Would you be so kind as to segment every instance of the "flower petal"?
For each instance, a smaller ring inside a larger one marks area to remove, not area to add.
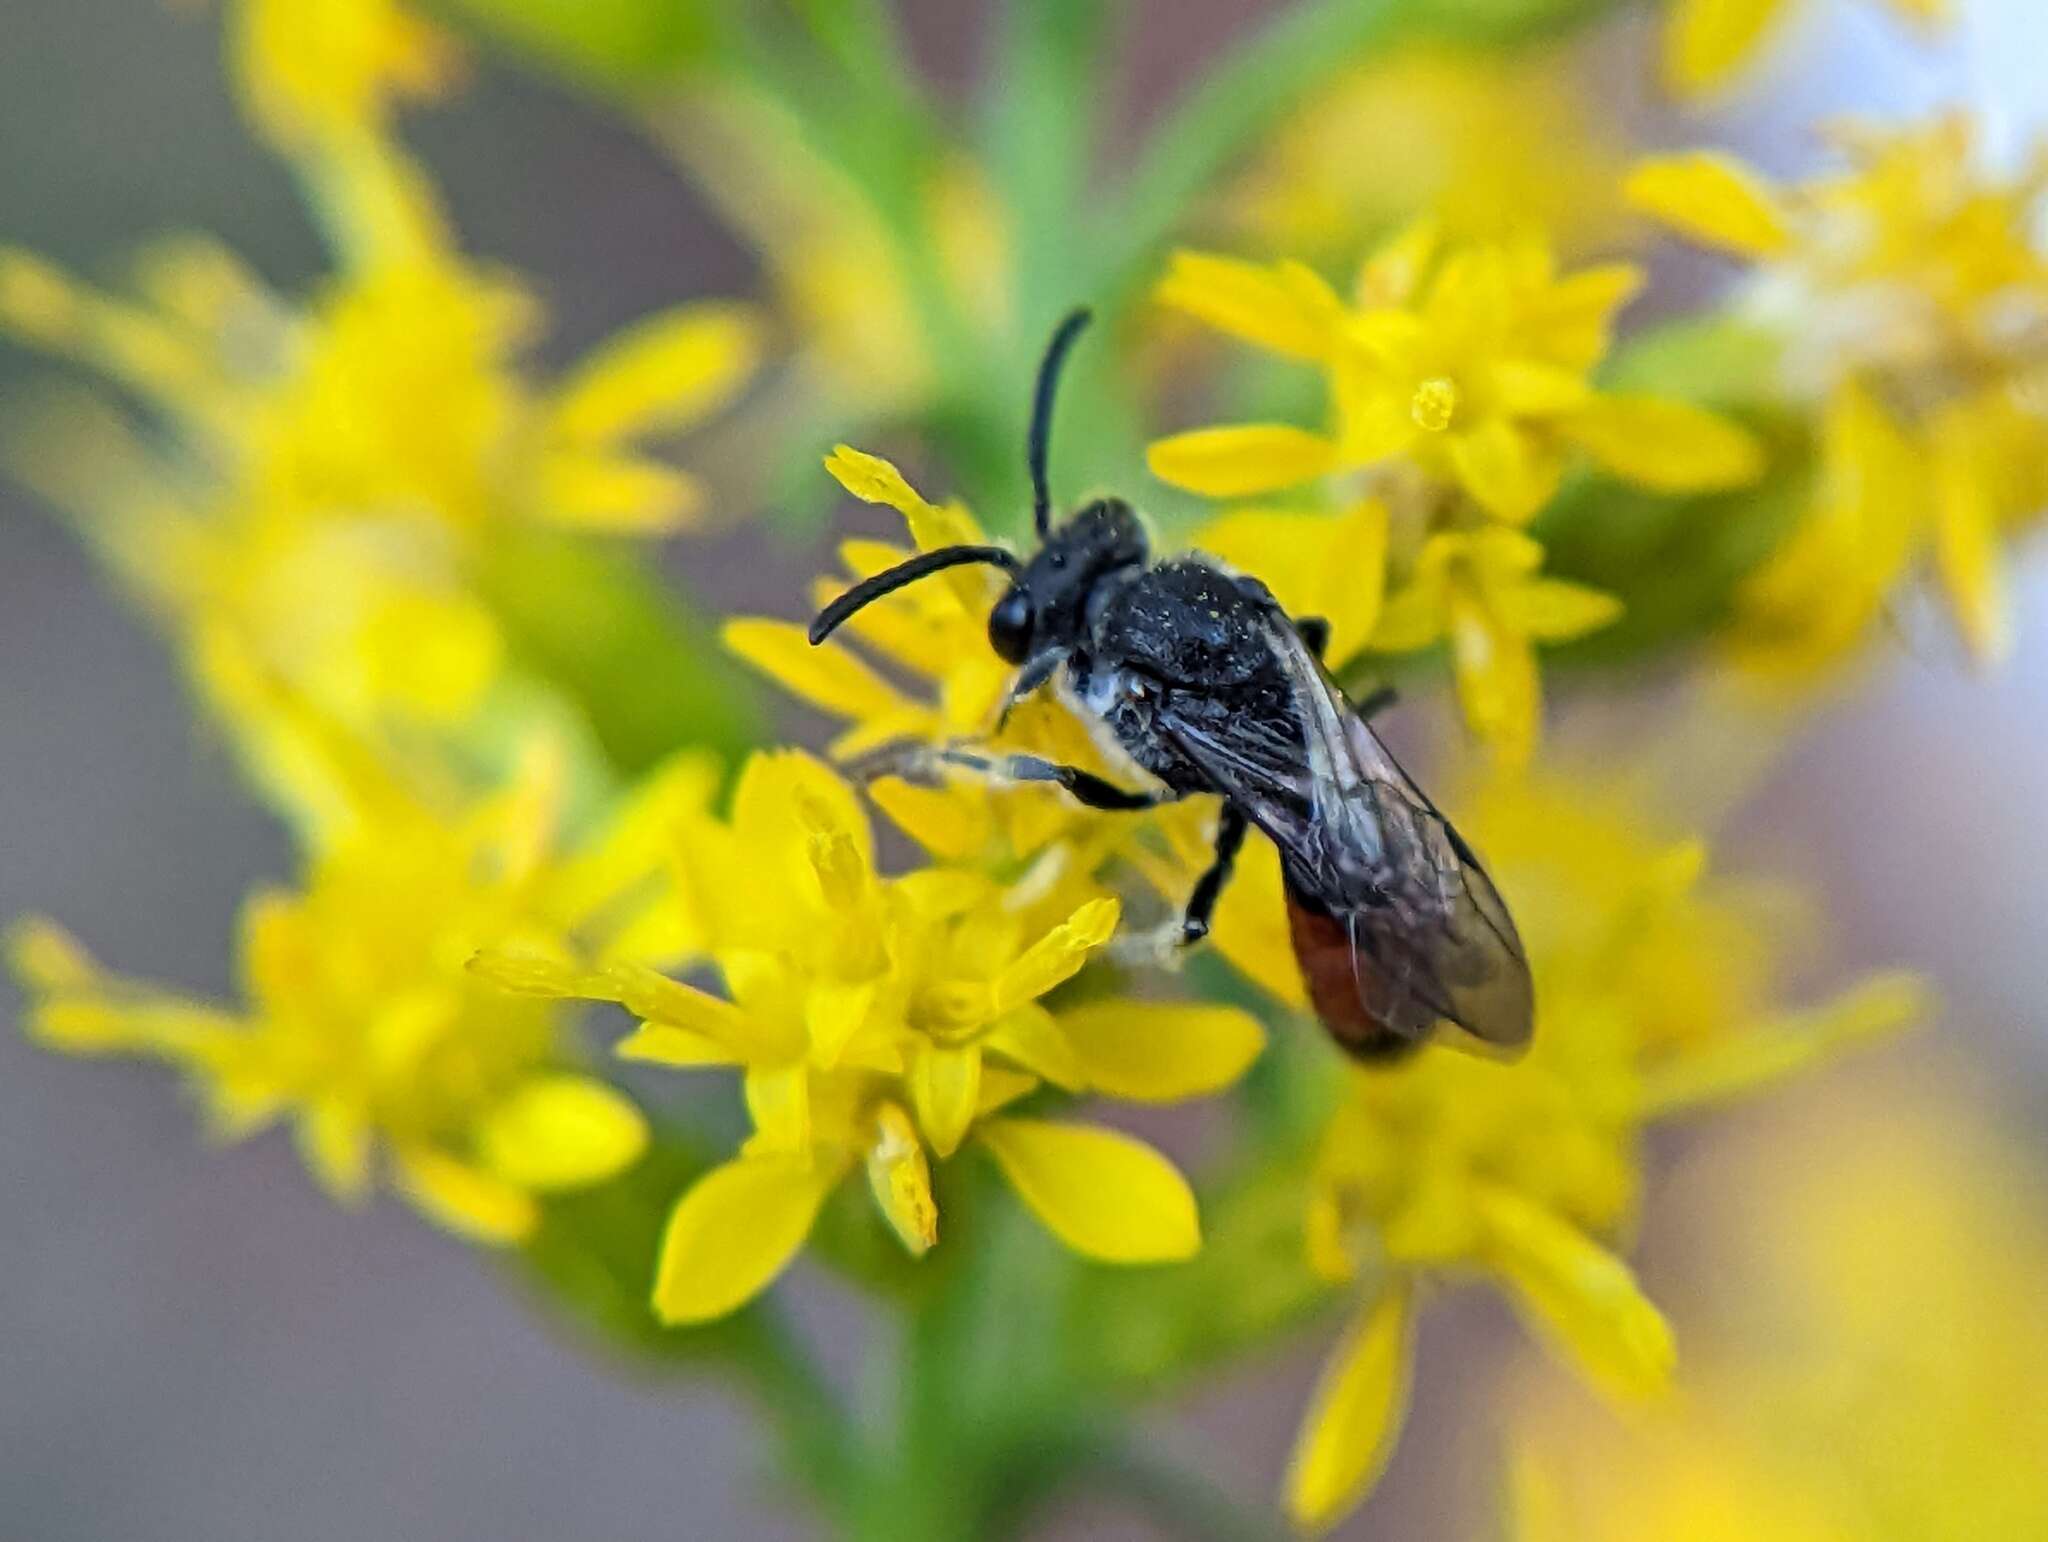
[[[1768,258],[1789,250],[1793,238],[1775,191],[1761,176],[1734,158],[1717,152],[1699,151],[1644,159],[1631,169],[1624,183],[1624,196],[1631,205],[1696,241],[1743,256]]]
[[[1564,641],[1607,626],[1623,614],[1623,602],[1610,594],[1564,580],[1537,577],[1494,593],[1493,604],[1507,629],[1541,641]]]
[[[550,427],[565,442],[600,446],[629,436],[677,430],[696,422],[732,396],[757,365],[762,347],[762,322],[750,308],[732,304],[685,305],[650,315],[605,341],[583,359],[556,393]]]
[[[1602,395],[1555,421],[1558,430],[1593,456],[1607,470],[1620,478],[1657,491],[1676,493],[1717,490],[1745,485],[1758,479],[1764,468],[1763,449],[1753,434],[1722,416],[1683,402],[1650,397]]]
[[[1668,1323],[1643,1294],[1627,1264],[1557,1216],[1513,1191],[1483,1187],[1474,1199],[1489,1237],[1490,1262],[1505,1276],[1532,1327],[1612,1397],[1640,1401],[1667,1388],[1675,1363],[1675,1348]]]
[[[1109,941],[1118,923],[1121,905],[1115,898],[1090,899],[1005,968],[992,985],[991,1004],[994,1015],[1002,1015],[1034,1001],[1072,977],[1086,962],[1089,955]]]
[[[1472,429],[1447,435],[1451,464],[1463,488],[1494,517],[1516,524],[1525,523],[1550,501],[1562,477],[1562,458],[1547,441],[1516,427],[1510,420],[1497,416],[1486,419]]]
[[[394,1165],[398,1185],[414,1205],[436,1222],[474,1241],[494,1245],[508,1245],[525,1239],[538,1219],[538,1210],[531,1196],[519,1186],[428,1147],[408,1147],[397,1152]]]
[[[1155,294],[1159,301],[1201,319],[1217,329],[1277,353],[1306,360],[1318,360],[1327,353],[1342,312],[1342,301],[1317,274],[1297,262],[1271,266],[1187,251],[1176,252]]]
[[[983,1056],[979,1045],[950,1046],[928,1043],[920,1044],[912,1064],[909,1087],[919,1123],[934,1151],[943,1159],[954,1155],[972,1124],[979,1104]]]
[[[765,619],[743,618],[727,621],[720,634],[726,647],[795,695],[837,716],[862,721],[919,710],[917,705],[847,651],[832,644],[812,645],[804,628],[795,624]]]
[[[1700,97],[1727,83],[1758,49],[1764,36],[1784,8],[1784,0],[1676,0],[1665,23],[1661,70],[1667,90],[1680,97]]]
[[[1372,1305],[1350,1325],[1324,1370],[1298,1436],[1285,1482],[1285,1502],[1290,1517],[1304,1529],[1321,1530],[1333,1524],[1362,1499],[1379,1475],[1397,1439],[1406,1409],[1412,1364],[1413,1317],[1411,1292],[1404,1283],[1390,1283]]]
[[[906,1249],[914,1256],[923,1256],[938,1240],[938,1210],[932,1193],[928,1161],[907,1114],[895,1103],[884,1103],[876,1115],[876,1137],[866,1157],[867,1174],[876,1203]]]
[[[678,1201],[664,1233],[652,1300],[655,1314],[670,1325],[703,1322],[729,1314],[764,1289],[788,1264],[806,1239],[820,1207],[843,1171],[836,1165],[788,1155],[739,1157],[707,1172]]]
[[[1116,999],[1093,1001],[1059,1014],[1058,1020],[1090,1090],[1135,1101],[1168,1102],[1214,1092],[1234,1082],[1257,1057],[1264,1045],[1264,1031],[1251,1015],[1234,1007],[1196,1003],[1167,1003]]]
[[[1136,1139],[1108,1129],[1009,1117],[985,1122],[979,1136],[1020,1196],[1056,1236],[1078,1252],[1106,1262],[1141,1263],[1184,1259],[1198,1251],[1200,1238],[1196,1201],[1184,1178],[1163,1155]]]
[[[1233,497],[1286,489],[1323,476],[1338,468],[1336,445],[1325,437],[1283,424],[1262,424],[1199,429],[1153,442],[1147,450],[1147,465],[1154,475],[1171,484],[1208,496]]]
[[[634,1104],[614,1089],[592,1078],[562,1074],[533,1078],[520,1086],[487,1116],[477,1132],[479,1152],[488,1169],[519,1187],[544,1191],[581,1187],[615,1174],[635,1162],[647,1144],[646,1124]]]

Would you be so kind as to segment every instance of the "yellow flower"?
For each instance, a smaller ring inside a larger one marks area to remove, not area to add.
[[[973,1143],[987,1151],[1024,1201],[1065,1244],[1094,1258],[1131,1264],[1185,1257],[1199,1244],[1194,1198],[1177,1171],[1148,1145],[1107,1129],[1004,1112],[1040,1085],[1149,1101],[1174,1101],[1227,1086],[1259,1052],[1259,1028],[1234,1008],[1097,999],[1052,1012],[1039,999],[1075,975],[1112,935],[1118,903],[1096,892],[1048,923],[1029,877],[1012,887],[970,869],[932,868],[889,879],[875,872],[870,827],[850,788],[822,764],[795,752],[766,752],[748,762],[728,821],[689,820],[678,839],[684,882],[696,890],[727,995],[713,995],[642,969],[595,970],[510,953],[486,957],[477,967],[515,990],[621,1001],[644,1025],[620,1047],[626,1057],[679,1067],[737,1067],[754,1133],[737,1156],[704,1176],[680,1198],[668,1225],[653,1293],[656,1311],[668,1322],[706,1321],[734,1310],[765,1288],[799,1251],[826,1196],[854,1170],[864,1170],[881,1213],[913,1255],[928,1251],[940,1234],[930,1168]]]
[[[1745,662],[1771,673],[1802,676],[1849,653],[1916,568],[1932,566],[1967,645],[1979,660],[1997,660],[2011,648],[2011,627],[2002,572],[2004,543],[2048,506],[2048,267],[2037,225],[2048,166],[2011,181],[1992,180],[1974,167],[1973,131],[1965,118],[1951,116],[1895,133],[1848,127],[1836,136],[1848,160],[1843,171],[1781,187],[1727,157],[1700,152],[1646,161],[1629,178],[1633,201],[1683,233],[1761,265],[1755,304],[1789,336],[1785,388],[1820,405],[1820,470],[1809,511],[1743,594],[1735,647]]]
[[[987,618],[1006,581],[986,566],[964,566],[898,591],[856,613],[842,630],[881,662],[924,687],[913,694],[892,682],[839,640],[812,646],[804,625],[766,618],[734,618],[722,631],[727,646],[793,694],[850,724],[829,746],[836,757],[852,757],[895,741],[941,742],[968,739],[1091,769],[1106,770],[1089,730],[1047,691],[1020,705],[998,730],[1004,692],[1015,673],[988,645]],[[1056,789],[1044,786],[992,789],[964,777],[935,790],[891,778],[872,789],[879,805],[937,858],[950,861],[1029,856],[1060,835],[1095,853],[1083,866],[1091,872],[1109,845],[1136,827],[1128,815],[1092,815]],[[990,542],[971,512],[958,502],[931,505],[886,460],[840,445],[824,465],[851,495],[902,513],[917,549]],[[900,561],[910,553],[889,543],[855,540],[840,547],[847,577],[819,579],[811,594],[820,607],[856,582]]]
[[[1399,235],[1366,262],[1352,306],[1297,262],[1266,267],[1219,257],[1179,253],[1159,291],[1162,301],[1263,348],[1322,367],[1332,392],[1332,424],[1325,434],[1274,424],[1210,428],[1173,436],[1152,445],[1148,464],[1162,479],[1210,496],[1236,497],[1283,490],[1336,474],[1406,462],[1468,498],[1492,518],[1524,524],[1550,500],[1575,449],[1622,479],[1668,493],[1728,487],[1754,479],[1761,467],[1759,448],[1746,432],[1703,410],[1673,401],[1599,392],[1588,378],[1606,352],[1613,314],[1641,283],[1638,269],[1619,263],[1560,276],[1548,249],[1533,240],[1447,247],[1432,224],[1422,223]]]
[[[2048,1370],[2048,1334],[2036,1305],[2048,1244],[2039,1208],[2025,1202],[2043,1182],[2035,1153],[1986,1124],[1984,1100],[1918,1068],[1910,1082],[1891,1076],[1849,1090],[1692,1162],[1689,1181],[1705,1198],[1691,1224],[1729,1260],[1691,1293],[1699,1327],[1688,1335],[1688,1398],[1669,1419],[1626,1429],[1547,1390],[1522,1400],[1516,1542],[1739,1536],[1775,1542],[2036,1536],[2048,1527],[2048,1478],[2036,1456],[2048,1439],[2048,1408],[2038,1390]]]
[[[141,425],[103,401],[52,413],[17,441],[12,458],[27,478],[79,521],[112,565],[158,610],[189,652],[207,628],[226,628],[327,711],[364,728],[387,716],[443,722],[467,712],[503,667],[499,626],[473,584],[474,563],[505,528],[531,523],[591,532],[655,533],[673,528],[705,501],[693,479],[639,451],[637,441],[690,425],[731,395],[753,366],[758,326],[746,311],[726,305],[685,305],[645,319],[597,348],[557,383],[531,381],[521,363],[536,309],[522,288],[458,252],[418,171],[382,141],[363,141],[354,156],[385,194],[353,210],[339,270],[300,308],[272,292],[223,249],[199,240],[159,245],[138,261],[132,296],[98,292],[22,252],[0,248],[0,329],[104,376],[147,410]]]
[[[1675,1357],[1670,1332],[1620,1256],[1639,1200],[1642,1132],[1654,1120],[1757,1090],[1853,1042],[1896,1027],[1919,1010],[1918,986],[1903,977],[1879,977],[1812,1011],[1787,1012],[1773,1004],[1784,948],[1752,889],[1704,879],[1699,845],[1657,839],[1596,777],[1533,777],[1492,782],[1461,819],[1514,908],[1535,970],[1539,1023],[1530,1055],[1512,1067],[1445,1052],[1350,1071],[1348,1096],[1326,1130],[1311,1193],[1307,1230],[1310,1262],[1321,1274],[1361,1291],[1357,1315],[1330,1362],[1304,1423],[1286,1485],[1289,1510],[1306,1526],[1328,1526],[1363,1495],[1396,1436],[1404,1404],[1413,1321],[1424,1286],[1440,1278],[1486,1277],[1502,1286],[1536,1334],[1611,1397],[1643,1400],[1666,1387]]]
[[[1434,43],[1404,47],[1345,74],[1282,127],[1251,169],[1233,200],[1251,233],[1265,249],[1354,260],[1370,238],[1433,210],[1447,231],[1463,239],[1501,239],[1529,230],[1552,230],[1580,249],[1613,235],[1622,211],[1614,189],[1620,165],[1619,136],[1599,115],[1577,59],[1563,50],[1541,49],[1508,53]]]
[[[354,1205],[384,1178],[433,1220],[483,1243],[515,1243],[532,1230],[541,1196],[600,1182],[635,1161],[646,1139],[642,1119],[630,1100],[578,1068],[566,1022],[546,1003],[510,1000],[466,971],[477,948],[512,943],[541,946],[575,930],[593,946],[670,956],[693,943],[661,891],[660,831],[711,794],[716,768],[690,761],[655,776],[600,837],[576,852],[558,850],[559,767],[543,749],[527,757],[516,780],[496,796],[447,816],[400,791],[342,739],[306,740],[304,719],[271,725],[308,759],[326,758],[322,788],[345,788],[355,815],[310,862],[300,888],[258,890],[243,909],[239,954],[242,1004],[218,1005],[106,973],[54,924],[32,920],[15,930],[11,960],[31,999],[25,1026],[45,1046],[82,1055],[143,1055],[173,1064],[203,1093],[214,1130],[235,1139],[288,1119],[309,1171],[334,1198]]]
[[[1789,0],[1674,0],[1663,34],[1662,71],[1666,88],[1682,97],[1699,97],[1728,84],[1751,60],[1788,9]],[[1929,33],[1951,18],[1952,0],[1883,0],[1896,17]]]
[[[235,0],[232,45],[248,112],[272,141],[287,148],[362,133],[382,126],[391,98],[433,96],[445,85],[457,61],[453,41],[396,0]]]
[[[1514,530],[1493,527],[1433,535],[1425,542],[1407,586],[1388,600],[1371,644],[1382,651],[1407,651],[1448,639],[1464,717],[1509,767],[1525,764],[1533,750],[1541,715],[1541,693],[1533,643],[1564,641],[1596,630],[1618,618],[1622,606],[1613,597],[1572,582],[1539,576],[1541,545]]]

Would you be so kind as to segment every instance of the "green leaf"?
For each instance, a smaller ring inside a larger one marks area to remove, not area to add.
[[[514,662],[566,694],[580,707],[614,766],[625,776],[644,770],[681,746],[696,745],[717,749],[734,763],[766,736],[757,684],[719,645],[714,627],[693,610],[677,586],[656,576],[627,548],[544,532],[517,532],[497,539],[480,561],[478,583],[506,630]]]

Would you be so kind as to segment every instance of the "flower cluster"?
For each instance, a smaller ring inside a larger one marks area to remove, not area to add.
[[[1330,421],[1321,432],[1275,422],[1200,429],[1154,443],[1149,464],[1162,479],[1213,497],[1239,499],[1320,489],[1321,500],[1340,509],[1373,560],[1354,570],[1353,627],[1334,664],[1363,649],[1394,654],[1448,642],[1467,721],[1512,766],[1528,760],[1541,714],[1533,645],[1579,636],[1611,621],[1619,609],[1613,598],[1541,573],[1543,549],[1524,529],[1554,496],[1575,456],[1613,476],[1662,493],[1739,486],[1761,471],[1760,448],[1744,430],[1699,408],[1669,399],[1601,391],[1590,376],[1608,349],[1613,315],[1641,284],[1639,270],[1620,263],[1560,274],[1548,249],[1532,240],[1453,244],[1427,219],[1386,243],[1363,264],[1350,303],[1300,263],[1260,264],[1182,252],[1159,289],[1161,301],[1262,348],[1320,368],[1329,387]],[[1294,546],[1307,572],[1331,573],[1312,541]],[[1285,563],[1273,584],[1283,602],[1310,607],[1314,596],[1290,593]],[[1219,531],[1227,547],[1238,527]]]
[[[2048,1476],[2034,1456],[2048,1436],[2048,1412],[2037,1392],[2048,1365],[2048,1331],[2032,1305],[2048,1250],[2038,1211],[2015,1201],[2041,1192],[2039,1160],[2007,1131],[1983,1129],[1983,1096],[1921,1069],[1911,1081],[1881,1076],[1861,1100],[1824,1096],[1795,1122],[1779,1119],[1744,1148],[1720,1142],[1688,1174],[1700,1229],[1727,1263],[1719,1290],[1692,1293],[1686,1396],[1660,1417],[1624,1429],[1546,1388],[1521,1399],[1512,1537],[1529,1542],[1569,1536],[1604,1542],[1649,1535],[1889,1538],[2031,1536],[2048,1523]]]
[[[1357,1314],[1330,1359],[1298,1439],[1286,1498],[1303,1524],[1325,1526],[1357,1501],[1385,1460],[1401,1422],[1416,1307],[1432,1283],[1480,1277],[1502,1286],[1535,1333],[1609,1396],[1636,1401],[1665,1387],[1675,1362],[1671,1333],[1616,1250],[1629,1237],[1642,1180],[1641,1135],[1652,1122],[1761,1088],[1863,1039],[1897,1028],[1921,1011],[1921,988],[1907,976],[1878,976],[1813,1009],[1786,1010],[1775,1001],[1784,950],[1765,926],[1771,907],[1757,886],[1705,878],[1700,844],[1655,837],[1652,823],[1619,787],[1554,772],[1488,784],[1465,808],[1464,826],[1485,852],[1527,940],[1537,991],[1537,1033],[1528,1057],[1510,1066],[1452,1053],[1426,1053],[1391,1066],[1358,1068],[1325,1132],[1308,1198],[1307,1245],[1315,1271],[1356,1294]]]
[[[1931,561],[1963,638],[1979,660],[2000,659],[2012,640],[2002,577],[2004,542],[2048,508],[2048,255],[2039,226],[2048,167],[2005,181],[1979,171],[1969,121],[1952,115],[1906,131],[1844,126],[1835,136],[1845,167],[1805,182],[1781,187],[1727,157],[1701,152],[1646,161],[1630,177],[1630,196],[1686,235],[1758,265],[1752,303],[1761,320],[1784,333],[1783,389],[1819,406],[1817,475],[1807,512],[1741,595],[1738,656],[1776,674],[1804,675],[1837,660],[1865,638],[1910,572]]]
[[[662,956],[695,949],[695,920],[663,882],[659,830],[712,795],[717,769],[692,755],[655,774],[591,841],[567,848],[561,839],[562,760],[543,740],[530,744],[511,783],[486,798],[443,810],[394,781],[352,740],[297,702],[244,676],[236,710],[261,715],[265,743],[291,746],[307,800],[321,802],[331,843],[311,856],[297,889],[259,889],[243,907],[239,951],[243,1006],[220,1006],[105,972],[57,926],[25,921],[13,935],[12,965],[32,996],[26,1027],[47,1046],[74,1054],[146,1056],[175,1065],[201,1092],[215,1131],[237,1139],[288,1119],[307,1167],[335,1199],[359,1204],[383,1173],[427,1216],[479,1242],[516,1243],[534,1228],[538,1196],[601,1182],[636,1160],[646,1139],[641,1115],[624,1096],[579,1066],[563,1015],[539,1003],[510,999],[467,973],[468,958],[482,945],[576,934],[607,953]]]
[[[640,441],[690,426],[735,393],[754,365],[760,325],[743,306],[698,302],[646,317],[600,345],[552,384],[530,380],[520,361],[538,317],[535,301],[514,279],[461,253],[424,173],[386,133],[386,97],[439,78],[449,49],[440,36],[397,7],[330,0],[313,7],[249,0],[239,9],[236,55],[252,117],[304,177],[331,239],[336,271],[301,303],[277,294],[216,243],[195,238],[159,243],[137,259],[130,293],[94,289],[25,252],[0,248],[0,330],[85,367],[146,410],[140,423],[102,397],[59,405],[17,436],[12,459],[84,532],[193,657],[224,632],[334,716],[366,729],[390,722],[447,724],[472,711],[505,666],[505,640],[476,573],[494,545],[521,527],[640,534],[671,530],[706,501],[697,481],[640,450]]]
[[[1027,1205],[1072,1249],[1111,1262],[1182,1259],[1199,1245],[1194,1196],[1169,1162],[1146,1144],[1103,1127],[1018,1114],[1011,1107],[1040,1088],[1166,1102],[1214,1091],[1235,1079],[1259,1051],[1262,1033],[1235,1008],[1095,996],[1050,1010],[1042,999],[1076,975],[1114,933],[1120,906],[1054,852],[1010,884],[972,866],[935,866],[890,879],[876,873],[869,823],[849,786],[820,762],[795,752],[763,752],[744,769],[729,819],[686,818],[675,835],[682,879],[709,921],[708,951],[726,988],[723,997],[630,965],[594,971],[562,959],[502,951],[479,960],[480,971],[515,991],[620,1001],[644,1023],[620,1048],[627,1057],[674,1067],[737,1067],[754,1131],[739,1155],[700,1178],[679,1200],[667,1226],[653,1297],[668,1322],[706,1321],[739,1307],[765,1287],[799,1250],[825,1198],[852,1172],[864,1169],[881,1214],[913,1255],[938,1242],[940,1218],[930,1169],[972,1144],[986,1150]]]

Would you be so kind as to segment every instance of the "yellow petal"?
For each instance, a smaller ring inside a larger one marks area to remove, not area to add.
[[[837,716],[864,721],[922,710],[850,653],[830,642],[813,647],[803,627],[779,621],[741,618],[728,621],[720,633],[724,644],[732,651],[797,696]]]
[[[852,495],[865,502],[892,507],[907,516],[930,508],[929,503],[909,485],[898,469],[889,461],[841,444],[824,461],[825,469]]]
[[[537,514],[548,522],[573,529],[622,535],[658,535],[678,529],[703,507],[706,495],[701,484],[680,469],[646,458],[607,452],[559,450],[545,456],[538,471]]]
[[[1980,445],[1963,408],[1940,419],[1933,436],[1933,511],[1937,570],[1964,639],[1978,663],[1990,666],[2004,661],[2012,651],[2013,629],[2005,588],[1995,487],[2000,469]]]
[[[1078,1091],[1086,1085],[1083,1067],[1059,1022],[1045,1008],[1035,1002],[1020,1007],[993,1023],[983,1039],[985,1046],[1043,1080],[1065,1090]]]
[[[979,1045],[952,1046],[927,1043],[920,1045],[912,1061],[909,1088],[920,1125],[932,1148],[942,1159],[954,1155],[974,1120],[979,1102],[983,1058]]]
[[[1756,437],[1730,420],[1690,404],[1660,398],[1602,395],[1577,410],[1555,420],[1557,429],[1592,455],[1606,470],[1625,480],[1665,493],[1700,492],[1741,486],[1758,479],[1764,468],[1763,449]]]
[[[1698,97],[1724,84],[1746,63],[1784,7],[1784,0],[1675,0],[1664,27],[1662,71],[1666,89],[1681,97]]]
[[[1495,594],[1492,601],[1506,628],[1530,638],[1545,641],[1565,641],[1609,625],[1623,613],[1623,603],[1612,595],[1565,580],[1541,578],[1528,580]]]
[[[1698,151],[1644,159],[1631,169],[1624,184],[1624,196],[1633,206],[1696,241],[1745,256],[1764,257],[1780,255],[1791,247],[1791,233],[1774,190],[1761,176],[1734,158],[1718,152]]]
[[[1461,596],[1452,602],[1449,627],[1459,700],[1469,728],[1489,745],[1507,768],[1525,765],[1534,746],[1541,714],[1540,683],[1534,653],[1526,638],[1507,629],[1482,602]]]
[[[868,784],[869,799],[933,856],[943,861],[967,861],[980,855],[992,834],[984,796],[955,786],[927,788],[888,776]]]
[[[992,1011],[998,1016],[1035,1001],[1077,973],[1092,952],[1106,944],[1114,932],[1120,915],[1120,903],[1114,898],[1090,899],[1004,969],[993,984]]]
[[[653,1310],[664,1323],[683,1324],[713,1320],[739,1308],[762,1290],[787,1266],[806,1238],[822,1204],[844,1170],[834,1165],[790,1156],[746,1156],[706,1172],[678,1201],[664,1233],[653,1293]]]
[[[1186,251],[1176,252],[1156,294],[1161,302],[1187,312],[1219,330],[1287,356],[1315,361],[1326,355],[1342,312],[1342,302],[1322,279],[1298,262],[1271,266]]]
[[[1257,1057],[1264,1045],[1264,1032],[1252,1016],[1234,1007],[1192,1003],[1182,1004],[1112,999],[1090,1002],[1060,1014],[1058,1019],[1090,1090],[1136,1101],[1168,1102],[1213,1092],[1233,1083]]]
[[[1820,1008],[1773,1018],[1753,1027],[1738,1029],[1682,1050],[1644,1073],[1637,1091],[1637,1104],[1645,1121],[1734,1100],[1773,1085],[1837,1055],[1904,1030],[1930,1014],[1935,1002],[1925,981],[1907,972],[1889,972],[1873,977]]]
[[[1497,416],[1486,419],[1472,429],[1447,435],[1452,466],[1465,490],[1494,517],[1516,524],[1526,523],[1550,501],[1562,477],[1563,459],[1548,442],[1515,426],[1510,420]]]
[[[761,321],[750,308],[729,304],[687,305],[650,315],[600,344],[578,364],[555,395],[550,427],[563,441],[596,446],[639,434],[674,431],[694,423],[730,398],[756,367],[761,351]]]
[[[1109,1263],[1143,1263],[1184,1259],[1198,1251],[1200,1239],[1195,1199],[1185,1180],[1166,1158],[1136,1139],[1107,1129],[1009,1117],[983,1123],[979,1136],[1018,1193],[1053,1233],[1078,1252]]]
[[[372,1133],[358,1109],[330,1099],[315,1102],[297,1121],[295,1129],[296,1144],[310,1172],[328,1194],[346,1205],[360,1202],[369,1191]]]
[[[744,1078],[744,1095],[749,1114],[756,1130],[756,1147],[763,1151],[795,1154],[807,1152],[812,1144],[812,1128],[809,1071],[802,1065],[749,1069]]]
[[[532,1197],[519,1186],[424,1146],[401,1149],[396,1155],[395,1170],[399,1186],[416,1207],[443,1226],[475,1241],[496,1245],[517,1243],[530,1233],[539,1215]]]
[[[1337,447],[1327,438],[1285,425],[1267,424],[1200,429],[1153,442],[1147,450],[1147,465],[1156,477],[1193,492],[1220,498],[1248,495],[1294,487],[1337,469]]]
[[[1669,1327],[1623,1261],[1548,1210],[1511,1191],[1485,1187],[1475,1198],[1488,1237],[1490,1262],[1505,1276],[1533,1329],[1579,1367],[1602,1391],[1625,1400],[1643,1400],[1667,1389],[1675,1364],[1675,1348]]]
[[[743,1062],[733,1047],[698,1032],[658,1022],[646,1022],[617,1043],[613,1051],[622,1059],[680,1069],[735,1065]]]
[[[1389,1283],[1372,1306],[1350,1325],[1322,1373],[1296,1442],[1285,1483],[1285,1508],[1299,1527],[1319,1531],[1334,1524],[1363,1498],[1383,1469],[1397,1439],[1408,1399],[1412,1359],[1413,1319],[1411,1291],[1404,1283]]]
[[[613,1175],[635,1162],[646,1146],[647,1126],[633,1103],[611,1087],[591,1078],[560,1074],[535,1078],[522,1084],[487,1116],[477,1131],[478,1151],[485,1165],[499,1176],[520,1187],[544,1191],[581,1187]]]
[[[883,1103],[876,1116],[876,1134],[866,1159],[870,1186],[879,1208],[907,1250],[920,1257],[937,1243],[939,1213],[932,1193],[928,1161],[908,1115],[895,1103]]]

